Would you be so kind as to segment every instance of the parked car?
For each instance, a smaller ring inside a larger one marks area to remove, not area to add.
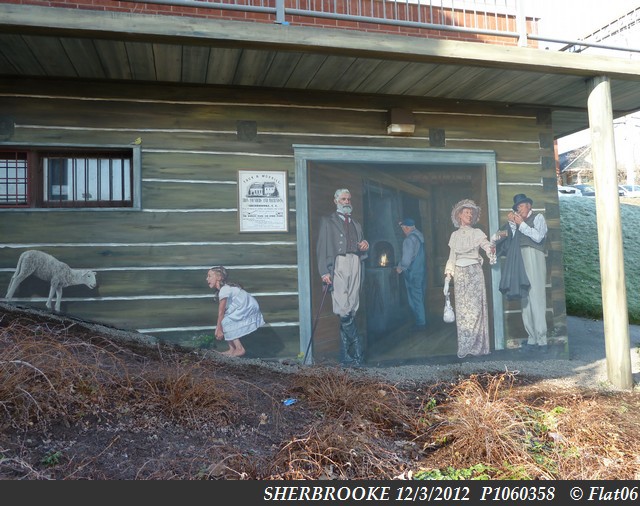
[[[595,189],[592,185],[585,184],[570,185],[577,190],[581,196],[586,196],[595,197]],[[620,184],[618,187],[618,196],[625,196],[625,191]]]
[[[626,197],[640,197],[640,185],[619,185],[619,188],[625,193],[621,194]]]
[[[570,186],[572,187],[578,191],[581,196],[595,196],[595,190],[593,186],[586,184],[576,184]]]
[[[571,186],[568,186],[558,185],[558,195],[561,197],[576,196],[580,195],[580,192],[575,188]]]

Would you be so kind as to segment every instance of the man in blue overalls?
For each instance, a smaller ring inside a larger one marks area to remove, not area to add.
[[[410,218],[404,218],[399,224],[405,236],[402,247],[402,256],[401,260],[396,268],[397,273],[404,273],[404,278],[409,306],[413,313],[415,320],[414,331],[425,331],[427,322],[426,322],[424,298],[426,283],[426,266],[425,257],[424,236],[420,231],[416,229],[414,219]]]

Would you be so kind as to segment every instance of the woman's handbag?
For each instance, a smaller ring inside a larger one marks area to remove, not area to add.
[[[452,306],[450,300],[449,294],[447,294],[445,300],[444,312],[443,317],[444,322],[450,323],[455,321],[455,314]]]

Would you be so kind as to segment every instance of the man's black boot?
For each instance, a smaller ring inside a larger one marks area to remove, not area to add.
[[[352,335],[351,326],[353,322],[352,316],[350,314],[340,318],[340,326],[341,348],[341,356],[340,360],[343,365],[349,366],[354,363],[354,358],[351,353],[352,341]]]
[[[361,366],[364,362],[364,356],[362,338],[358,331],[355,316],[353,312],[344,317],[341,317],[341,337],[343,330],[345,335],[343,342],[345,345],[345,355],[346,361],[342,361],[346,365]]]

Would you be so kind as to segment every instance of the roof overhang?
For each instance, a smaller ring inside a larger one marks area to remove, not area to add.
[[[551,111],[555,138],[588,128],[587,102],[589,80],[604,75],[610,80],[614,118],[640,110],[640,62],[630,58],[549,51],[539,49],[322,28],[198,18],[45,7],[0,3],[0,78],[29,78],[101,81],[130,81],[211,86],[247,87],[296,91],[383,95],[541,108]]]

